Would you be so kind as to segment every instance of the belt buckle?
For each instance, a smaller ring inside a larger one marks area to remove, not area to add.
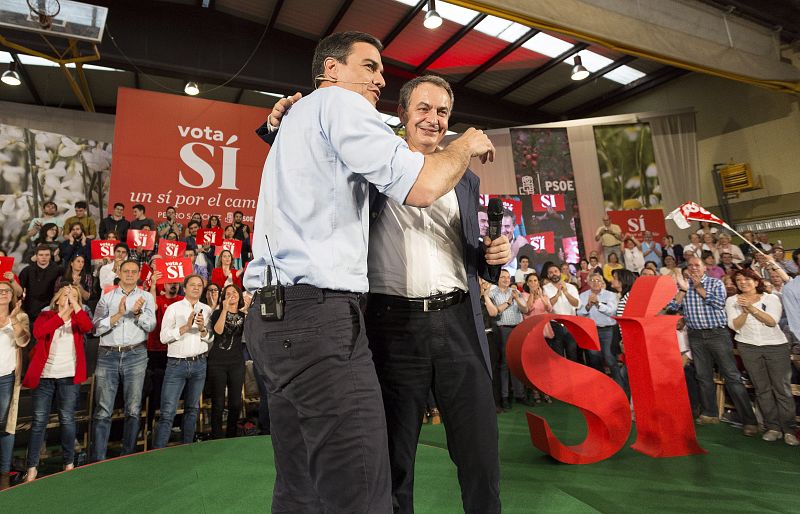
[[[423,300],[423,311],[425,312],[429,312],[429,300],[430,299],[426,298],[424,299]]]

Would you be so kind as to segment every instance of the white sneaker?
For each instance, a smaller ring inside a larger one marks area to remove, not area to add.
[[[779,440],[781,438],[782,434],[781,432],[774,430],[768,430],[763,434],[762,439],[762,440],[772,442]]]
[[[800,445],[800,442],[796,436],[792,433],[785,433],[784,436],[784,440],[786,444],[792,446],[796,446]]]

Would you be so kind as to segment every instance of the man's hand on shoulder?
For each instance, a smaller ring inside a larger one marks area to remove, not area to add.
[[[273,107],[273,109],[268,118],[269,125],[273,129],[277,129],[281,122],[282,117],[291,109],[292,105],[301,99],[303,95],[299,92],[297,92],[293,95],[279,100]]]

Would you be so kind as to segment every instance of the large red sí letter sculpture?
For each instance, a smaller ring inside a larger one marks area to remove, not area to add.
[[[572,316],[537,315],[521,323],[509,337],[507,351],[508,365],[517,377],[555,398],[578,407],[586,419],[588,431],[585,440],[578,445],[568,446],[559,441],[544,418],[527,412],[530,435],[534,446],[561,462],[572,464],[588,464],[603,460],[613,455],[623,447],[630,433],[631,417],[628,401],[623,390],[610,378],[596,370],[568,360],[552,351],[543,335],[544,325],[552,320],[562,323],[582,349],[600,350],[595,324],[591,319]],[[653,458],[705,453],[697,441],[677,342],[675,317],[656,315],[675,294],[675,285],[669,277],[643,277],[637,280],[630,294],[624,315],[617,318],[623,335],[632,396],[637,416],[637,439],[632,448]]]

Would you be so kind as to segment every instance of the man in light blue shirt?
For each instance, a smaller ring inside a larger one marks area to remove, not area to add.
[[[611,317],[616,314],[617,302],[616,295],[605,288],[605,282],[603,276],[598,273],[593,273],[588,277],[590,288],[579,295],[579,306],[577,310],[577,315],[590,318],[596,323],[601,349],[600,351],[587,351],[588,364],[602,372],[606,366],[610,369],[614,380],[627,391],[627,387],[620,372],[620,367],[616,357],[612,351],[612,343],[617,322]]]
[[[96,402],[94,417],[94,450],[92,455],[93,461],[101,461],[105,459],[113,409],[118,387],[122,381],[125,410],[122,456],[135,451],[141,410],[141,398],[147,363],[146,338],[156,325],[155,302],[151,294],[137,287],[140,270],[139,262],[128,260],[121,264],[119,272],[119,286],[102,295],[95,310],[94,320],[95,333],[101,338],[95,374]]]
[[[401,204],[426,207],[455,187],[473,156],[492,157],[494,149],[486,135],[471,128],[445,150],[428,155],[413,152],[382,121],[375,108],[384,84],[379,41],[366,33],[336,33],[320,41],[311,67],[319,89],[298,102],[284,118],[265,165],[254,230],[254,261],[249,265],[243,281],[246,288],[254,291],[266,284],[266,266],[276,262],[272,276],[288,287],[283,321],[264,321],[260,315],[260,298],[257,294],[245,329],[248,346],[257,369],[268,383],[272,437],[277,473],[273,496],[272,511],[392,513],[390,473],[385,419],[379,386],[368,347],[358,301],[360,294],[368,291],[367,258],[369,219],[368,184]],[[273,255],[267,251],[267,234]]]

